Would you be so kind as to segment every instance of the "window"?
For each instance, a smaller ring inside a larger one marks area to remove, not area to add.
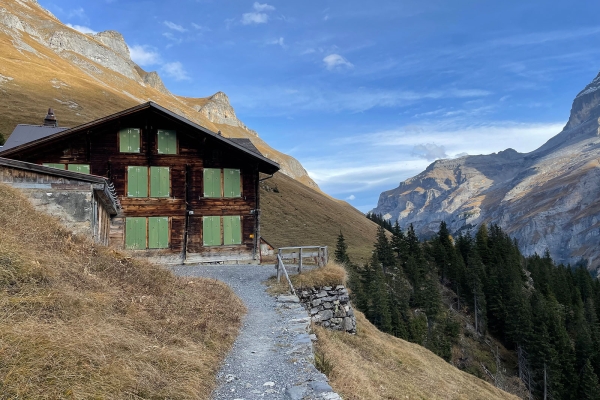
[[[138,250],[147,248],[152,249],[169,248],[169,217],[126,217],[125,240],[125,247],[128,249]]]
[[[68,164],[68,168],[66,168],[70,171],[78,172],[88,174],[90,174],[90,168],[89,164]]]
[[[237,245],[242,244],[241,216],[225,216],[221,217],[217,216],[208,216],[203,218],[203,242],[204,246]]]
[[[60,169],[65,169],[65,164],[55,163],[44,163],[41,165],[48,167]]]
[[[241,175],[239,169],[232,169],[226,168],[222,170],[213,168],[205,168],[203,176],[204,178],[204,197],[213,198],[225,197],[228,198],[241,197]]]
[[[127,197],[148,197],[148,167],[144,166],[128,166],[127,189]]]
[[[158,154],[177,154],[177,146],[176,131],[170,130],[158,130],[157,137],[157,150]]]
[[[150,197],[170,197],[170,174],[169,167],[156,167],[152,166],[154,167],[150,167]]]
[[[120,130],[119,135],[119,142],[120,152],[125,153],[140,153],[140,129],[134,128],[128,128]]]
[[[237,197],[241,197],[241,190],[240,169],[223,169],[224,185],[224,197],[230,198]]]
[[[127,249],[146,249],[146,217],[127,217],[126,221],[125,244]]]
[[[148,248],[154,249],[159,248],[169,248],[169,222],[168,217],[149,217],[148,220]]]
[[[205,168],[203,173],[204,181],[204,197],[221,197],[221,170],[212,168]]]

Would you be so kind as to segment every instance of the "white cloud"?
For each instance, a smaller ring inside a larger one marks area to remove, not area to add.
[[[129,48],[132,60],[137,64],[141,66],[148,66],[161,63],[161,59],[160,54],[147,45],[135,45]]]
[[[211,29],[207,27],[194,23],[190,24],[197,30],[204,31],[211,31]]]
[[[242,19],[241,21],[243,25],[256,24],[267,23],[269,18],[268,14],[262,13],[252,12],[250,13],[245,13],[242,15]]]
[[[164,25],[173,30],[183,33],[187,31],[187,29],[182,26],[177,24],[170,21],[163,21]]]
[[[349,201],[354,200],[356,199],[356,196],[353,194],[349,195],[351,196],[346,197],[346,200],[351,200]]]
[[[267,44],[272,45],[278,45],[282,47],[282,48],[286,48],[286,46],[284,42],[284,38],[283,37],[279,37],[281,38],[271,41],[267,42]]]
[[[76,17],[82,19],[87,19],[87,17],[85,11],[82,7],[79,7],[79,8],[69,11],[69,17]]]
[[[73,25],[69,23],[68,23],[65,25],[75,30],[85,34],[94,34],[98,33],[98,32],[86,26],[77,25]]]
[[[180,62],[176,61],[176,62],[167,63],[163,65],[161,69],[164,71],[166,75],[178,81],[187,80],[191,80],[191,79]]]
[[[420,158],[426,159],[428,161],[433,161],[437,159],[443,158],[447,158],[448,156],[446,153],[444,146],[439,146],[434,143],[428,143],[424,144],[415,145],[413,148],[412,154]]]
[[[330,54],[323,59],[324,64],[328,70],[334,70],[344,68],[353,68],[353,64],[346,60],[345,58],[338,54]]]
[[[256,2],[253,4],[253,8],[257,11],[261,12],[266,11],[271,11],[275,10],[275,7],[266,3],[262,4]]]

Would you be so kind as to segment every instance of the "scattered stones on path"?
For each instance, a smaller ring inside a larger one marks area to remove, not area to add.
[[[243,301],[248,309],[239,334],[232,349],[223,363],[217,377],[218,386],[212,394],[212,400],[255,400],[262,399],[311,400],[341,400],[328,383],[327,377],[316,369],[313,364],[314,359],[312,341],[316,340],[316,336],[310,333],[311,319],[297,297],[292,295],[282,295],[275,298],[266,292],[267,287],[263,282],[275,273],[273,266],[229,266],[219,265],[217,266],[180,266],[172,268],[173,272],[181,276],[206,277],[220,280],[228,284]]]

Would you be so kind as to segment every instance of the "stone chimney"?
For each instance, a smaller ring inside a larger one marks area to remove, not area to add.
[[[44,126],[55,127],[59,126],[58,125],[58,123],[54,114],[54,112],[52,108],[48,108],[48,113],[44,120]]]

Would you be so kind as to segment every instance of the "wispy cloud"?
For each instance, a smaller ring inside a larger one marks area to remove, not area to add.
[[[527,33],[529,34],[514,35],[502,38],[492,40],[487,44],[496,45],[518,46],[537,45],[543,44],[551,42],[570,40],[588,36],[596,35],[600,34],[600,26],[594,27],[585,27],[577,29],[565,30],[558,30],[541,32]]]
[[[98,33],[98,32],[86,26],[78,25],[73,25],[69,23],[67,23],[66,26],[85,34],[94,34]]]
[[[284,39],[285,38],[281,37],[280,38],[270,41],[267,42],[268,45],[278,45],[282,47],[282,48],[286,48],[287,47],[285,44]]]
[[[434,143],[428,143],[424,144],[415,145],[413,148],[412,154],[420,158],[426,159],[428,161],[434,161],[432,160],[447,158],[448,156],[444,146],[440,146]]]
[[[164,64],[161,69],[168,76],[178,81],[191,80],[191,79],[187,72],[184,68],[181,62],[175,61],[177,62],[172,62]]]
[[[241,21],[243,25],[258,24],[267,23],[269,18],[268,14],[262,13],[250,12],[252,13],[245,13],[242,15],[242,19]]]
[[[262,12],[267,11],[274,11],[275,9],[275,7],[266,3],[262,4],[257,2],[254,2],[253,7],[256,11]]]
[[[346,68],[352,68],[355,66],[339,54],[330,54],[323,59],[325,66],[329,71],[334,70]]]
[[[162,61],[159,53],[151,47],[146,45],[134,45],[129,48],[132,60],[137,64],[141,66],[148,66],[158,64],[160,64]]]
[[[211,31],[211,29],[205,26],[194,23],[190,24],[197,30],[202,31]]]
[[[480,89],[441,88],[436,90],[419,92],[408,90],[390,90],[378,88],[366,88],[335,90],[329,88],[301,87],[248,87],[236,95],[239,106],[247,109],[264,110],[271,115],[277,115],[281,112],[285,112],[287,116],[292,112],[339,112],[343,111],[362,112],[379,107],[390,108],[401,107],[427,100],[436,99],[475,99],[489,96],[491,92]]]
[[[177,31],[181,33],[187,32],[187,29],[185,28],[181,25],[174,23],[170,21],[164,21],[163,24],[169,28],[173,30]]]
[[[242,14],[241,22],[243,25],[262,24],[267,23],[269,19],[267,12],[274,11],[275,7],[266,3],[263,4],[256,2],[252,5],[254,10],[255,11]]]

